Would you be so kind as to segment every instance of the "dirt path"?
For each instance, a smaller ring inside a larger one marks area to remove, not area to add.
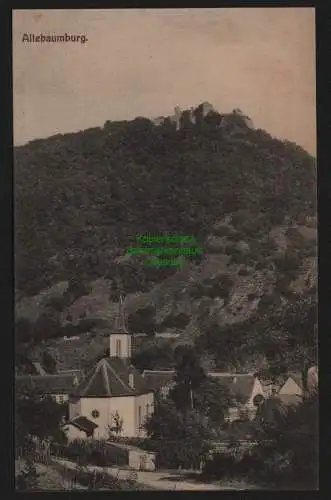
[[[136,479],[137,482],[150,488],[158,490],[223,490],[242,490],[249,489],[242,485],[209,483],[204,483],[196,481],[192,478],[190,480],[183,477],[185,473],[167,471],[163,472],[157,471],[153,472],[135,471]],[[120,469],[117,467],[99,467],[90,465],[86,468],[91,471],[97,470],[105,472],[114,477],[124,480],[132,476],[132,471],[125,469]],[[75,464],[69,461],[61,459],[57,459],[58,462],[69,468],[73,469],[77,468]]]

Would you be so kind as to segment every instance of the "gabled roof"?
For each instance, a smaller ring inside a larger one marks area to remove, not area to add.
[[[141,375],[129,361],[119,358],[109,357],[99,360],[75,390],[71,391],[73,396],[89,398],[117,397],[122,396],[132,396],[150,392],[145,380]],[[133,375],[133,387],[129,385],[130,375]]]
[[[93,432],[98,426],[95,422],[93,422],[86,417],[84,416],[78,416],[73,419],[65,424],[66,425],[72,425],[80,430],[84,431],[88,434],[92,434]]]
[[[289,378],[292,378],[295,383],[299,386],[301,390],[304,390],[303,380],[302,378],[302,374],[299,372],[291,372],[288,374],[288,378],[286,380],[283,385],[286,383]]]
[[[256,379],[253,374],[237,374],[210,372],[208,375],[218,380],[221,384],[225,386],[233,393],[234,397],[240,401],[247,402],[251,396],[254,387],[255,379]]]
[[[69,394],[74,387],[75,379],[75,375],[22,375],[15,377],[15,383],[16,391],[19,393],[26,391],[31,391],[31,390],[39,392],[43,394]]]
[[[235,374],[216,372],[209,372],[208,376],[215,378],[223,385],[229,388],[235,397],[246,402],[251,397],[255,381],[254,375],[250,374]],[[175,374],[175,370],[145,370],[142,375],[146,381],[149,388],[155,390],[159,389],[169,384],[173,381]]]
[[[143,378],[145,379],[148,386],[151,390],[158,390],[174,381],[175,370],[144,370],[143,374]]]

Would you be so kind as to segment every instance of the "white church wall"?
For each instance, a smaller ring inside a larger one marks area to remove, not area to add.
[[[135,406],[135,428],[136,436],[141,437],[145,437],[146,433],[145,429],[140,427],[145,423],[147,416],[154,412],[154,393],[149,393],[145,394],[136,397]],[[139,416],[139,407],[141,408]],[[140,422],[138,421],[140,416]]]
[[[121,397],[115,397],[111,398],[111,413],[113,414],[117,411],[119,415],[123,420],[123,426],[121,434],[122,437],[135,437],[137,436],[135,428],[135,396],[125,396]]]
[[[98,426],[95,430],[94,435],[96,439],[108,438],[108,427],[111,423],[111,417],[110,398],[81,398],[81,414],[97,424]],[[93,416],[92,414],[94,411],[98,412],[98,416]]]

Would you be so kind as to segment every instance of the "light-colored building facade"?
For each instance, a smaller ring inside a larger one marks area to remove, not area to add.
[[[80,416],[86,417],[97,425],[94,432],[94,437],[107,440],[112,432],[122,437],[143,437],[146,433],[143,426],[148,416],[154,412],[154,393],[148,387],[145,380],[130,362],[132,345],[132,336],[128,333],[124,320],[123,305],[120,301],[119,321],[116,326],[116,332],[110,335],[110,356],[99,360],[78,387],[70,396],[69,405],[69,419],[71,420]]]
[[[233,406],[228,409],[226,420],[232,422],[241,418],[247,418],[251,420],[255,417],[257,409],[256,400],[256,396],[260,396],[264,399],[266,395],[260,379],[252,374],[234,374],[218,372],[208,372],[208,376],[216,379],[222,385],[227,387],[234,396]],[[169,370],[145,370],[142,375],[145,378],[149,388],[154,390],[160,397],[166,398],[169,394],[170,390],[174,387],[174,381],[175,371]]]
[[[16,376],[15,380],[16,392],[23,395],[25,391],[37,393],[42,397],[46,395],[50,397],[60,404],[66,403],[69,399],[69,395],[74,389],[78,385],[79,379],[76,374],[56,374],[52,375],[22,375]]]

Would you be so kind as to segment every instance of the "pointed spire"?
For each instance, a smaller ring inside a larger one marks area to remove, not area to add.
[[[120,294],[118,306],[118,310],[117,314],[115,318],[114,329],[114,333],[128,333],[128,331],[125,312],[124,303],[124,295]]]

